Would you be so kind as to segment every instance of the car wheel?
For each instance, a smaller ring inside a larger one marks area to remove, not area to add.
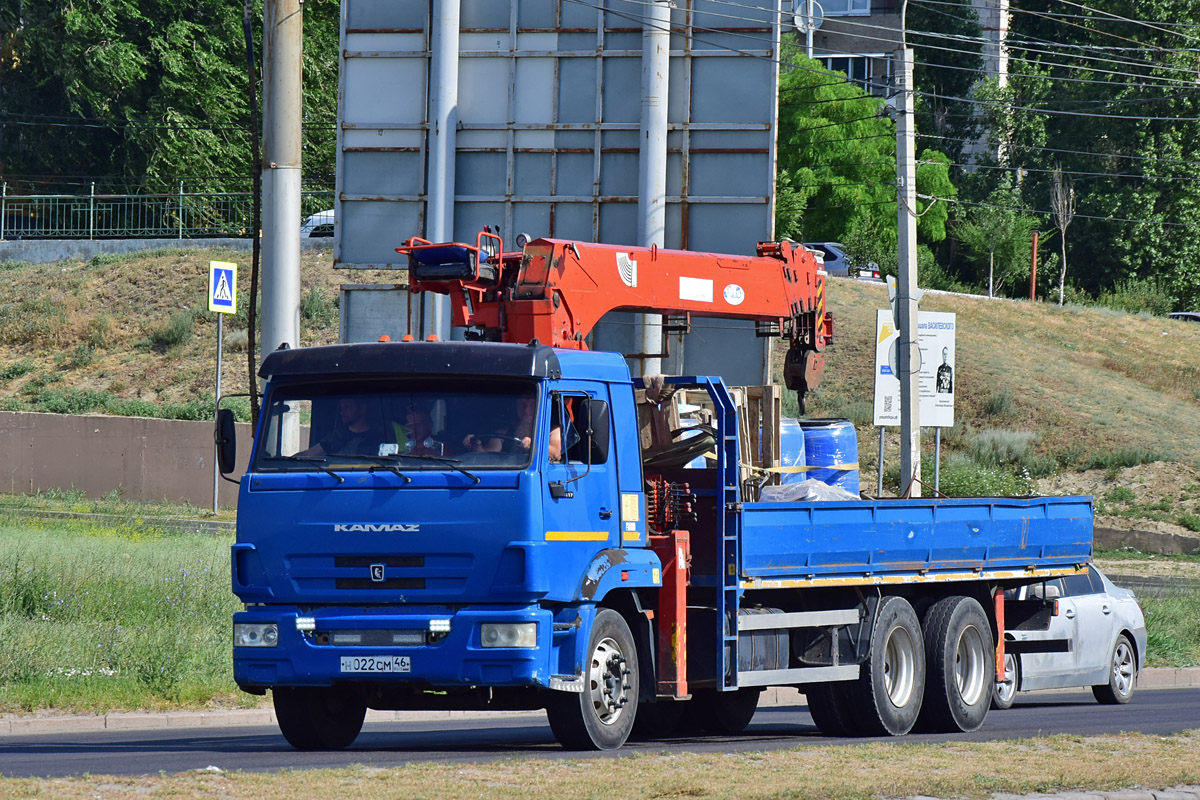
[[[992,699],[992,708],[998,710],[1008,710],[1013,704],[1019,683],[1019,660],[1013,653],[1006,653],[1004,663],[1005,673],[1003,681],[996,681],[993,686]]]
[[[1092,690],[1097,701],[1103,704],[1124,704],[1130,701],[1135,687],[1136,675],[1136,658],[1134,649],[1129,639],[1124,633],[1117,637],[1110,660],[1109,679],[1107,684],[1093,686]]]

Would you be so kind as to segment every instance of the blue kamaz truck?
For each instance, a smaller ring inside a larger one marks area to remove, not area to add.
[[[748,724],[765,687],[800,687],[821,730],[838,735],[900,735],[914,728],[970,731],[982,725],[1004,657],[1004,589],[1082,570],[1092,554],[1091,498],[861,499],[815,502],[762,502],[742,471],[751,449],[729,390],[719,378],[696,376],[634,381],[621,354],[584,350],[581,303],[699,313],[772,308],[754,271],[772,263],[784,311],[763,332],[792,338],[783,369],[788,386],[804,392],[818,383],[832,326],[824,307],[823,275],[810,257],[784,243],[761,245],[758,260],[537,239],[511,258],[478,246],[417,244],[409,247],[413,289],[460,291],[456,321],[478,341],[369,343],[278,350],[263,360],[264,396],[248,470],[241,478],[232,589],[246,606],[233,619],[233,675],[244,692],[272,694],[280,728],[290,744],[303,749],[343,748],[355,741],[368,709],[545,709],[556,738],[569,749],[613,749],[633,734],[667,736],[677,729],[737,732]],[[707,424],[676,438],[646,437],[646,428],[681,389],[711,410]],[[223,470],[232,464],[232,415],[217,415]],[[654,291],[651,275],[670,290],[642,303],[629,299]],[[590,269],[574,292],[563,289],[582,268]]]
[[[1091,554],[1091,503],[1085,498],[871,500],[794,503],[753,502],[743,494],[736,410],[719,378],[671,378],[667,385],[705,391],[716,409],[707,468],[687,468],[697,444],[642,462],[633,382],[620,355],[503,343],[412,342],[344,345],[274,352],[261,367],[268,384],[249,469],[241,482],[232,587],[246,608],[234,616],[234,676],[243,691],[272,694],[279,724],[289,742],[302,749],[346,747],[358,734],[366,709],[545,709],[557,739],[571,748],[619,748],[634,728],[665,736],[680,722],[730,733],[748,724],[764,686],[800,686],[821,729],[840,734],[902,734],[920,719],[932,730],[974,730],[990,706],[1004,588],[1076,571]],[[363,448],[335,442],[352,403],[367,407],[365,424],[380,438]],[[532,407],[529,436],[505,423]]]

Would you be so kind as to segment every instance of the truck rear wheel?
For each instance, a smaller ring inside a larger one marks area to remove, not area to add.
[[[854,729],[851,714],[851,708],[845,696],[845,687],[843,683],[832,682],[828,683],[816,683],[803,687],[810,715],[821,732],[828,736],[841,737],[851,735]]]
[[[851,735],[903,735],[912,729],[921,710],[925,684],[925,656],[920,625],[913,609],[906,599],[896,596],[884,596],[879,603],[867,661],[862,666],[862,672],[857,682],[846,684],[844,690],[850,716],[849,723]]]
[[[983,724],[992,701],[992,688],[995,680],[994,649],[990,624],[980,604],[974,599],[963,596],[951,596],[938,601],[928,611],[925,617],[924,636],[928,677],[921,723],[923,729],[937,732],[974,731]]]
[[[286,740],[295,748],[301,750],[337,750],[346,748],[357,738],[365,718],[366,706],[361,696],[351,690],[335,687],[274,687],[273,692],[273,703],[279,727]]]
[[[579,693],[556,693],[547,707],[547,717],[555,737],[565,748],[577,750],[612,750],[620,748],[629,737],[638,709],[639,670],[635,644],[627,623],[618,613],[610,609],[599,609],[591,629],[588,648],[589,657],[585,668],[583,692]]]
[[[719,692],[715,691],[697,692],[689,704],[688,717],[697,727],[719,734],[737,734],[745,730],[755,714],[762,690],[758,688],[744,688],[734,691]]]

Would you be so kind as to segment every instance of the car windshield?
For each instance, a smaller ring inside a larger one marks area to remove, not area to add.
[[[331,473],[335,478],[348,471],[385,471],[402,474],[414,471],[465,471],[473,478],[477,470],[523,468],[531,462],[537,417],[537,384],[531,381],[486,381],[421,377],[389,380],[376,378],[334,383],[286,383],[273,388],[267,397],[254,469],[261,472],[298,471]]]

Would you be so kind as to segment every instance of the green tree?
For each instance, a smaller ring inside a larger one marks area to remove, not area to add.
[[[986,265],[986,283],[989,297],[994,297],[997,290],[1020,278],[1029,276],[1031,241],[1031,234],[1038,220],[1021,209],[1019,195],[1006,177],[988,197],[985,205],[967,208],[957,219],[953,228],[953,236],[963,244],[975,262],[981,266]]]
[[[916,128],[922,135],[936,137],[937,145],[953,162],[961,163],[965,141],[973,139],[978,133],[980,121],[970,100],[972,89],[982,78],[982,32],[976,11],[969,0],[951,0],[935,5],[908,3],[906,15],[907,39],[915,54],[914,85],[921,94],[917,100]]]
[[[842,241],[858,263],[876,262],[885,270],[896,261],[896,173],[894,124],[884,115],[884,101],[868,94],[846,80],[844,73],[824,69],[815,61],[794,54],[790,70],[785,70],[780,78],[776,235],[804,241]],[[927,211],[932,197],[952,198],[957,192],[949,176],[949,158],[939,151],[928,149],[921,153],[918,175],[920,234],[930,242],[946,238],[947,206],[937,203]]]
[[[25,176],[51,182],[73,176],[108,176],[115,188],[131,184],[152,190],[168,189],[179,178],[243,176],[250,170],[250,125],[241,3],[224,0],[93,0],[89,2],[23,2],[19,14],[0,14],[0,170],[11,178]],[[309,0],[306,7],[305,56],[306,156],[320,169],[332,171],[337,72],[338,4],[335,0]],[[261,36],[261,0],[254,6],[256,38]],[[222,188],[218,180],[206,188]]]

